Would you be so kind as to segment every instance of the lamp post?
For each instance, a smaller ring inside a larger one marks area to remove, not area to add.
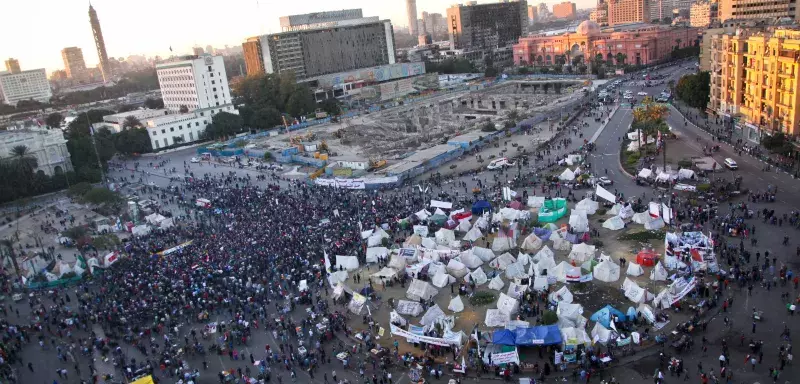
[[[95,134],[93,125],[90,120],[88,115],[88,111],[84,111],[90,131],[90,135],[92,140],[92,142],[98,163],[99,168],[101,173],[101,181],[106,188],[108,188],[108,185],[101,159],[100,160],[99,152],[97,148]]]

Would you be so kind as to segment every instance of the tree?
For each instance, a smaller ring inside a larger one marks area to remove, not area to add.
[[[83,200],[89,203],[98,205],[105,204],[111,204],[120,202],[121,200],[120,196],[116,193],[106,188],[98,187],[94,188],[83,195]]]
[[[38,160],[33,156],[31,154],[28,147],[24,145],[13,146],[10,152],[11,161],[15,168],[21,171],[23,175],[31,176],[34,170],[38,165]]]
[[[19,278],[21,283],[21,277],[20,270],[14,249],[12,241],[8,239],[0,240],[0,247],[5,249],[4,253],[7,258],[9,258],[14,269],[15,275]]]
[[[142,125],[141,121],[136,117],[131,115],[126,117],[123,122],[123,130],[124,130],[141,127]]]
[[[690,106],[699,109],[704,110],[709,100],[710,88],[710,73],[706,71],[695,74],[686,75],[681,78],[675,86],[675,93],[678,98]]]
[[[45,122],[49,127],[54,128],[60,128],[61,125],[64,120],[63,116],[59,113],[55,112],[57,113],[52,113],[47,116],[45,120]]]
[[[665,121],[668,111],[665,106],[654,104],[648,96],[643,102],[643,106],[634,109],[633,116],[632,129],[638,132],[640,145],[639,148],[640,155],[644,150],[648,137],[656,136],[658,132],[665,133],[669,133],[669,128]]]
[[[330,116],[337,116],[341,114],[341,109],[340,102],[334,98],[324,100],[318,104],[320,108],[324,111]]]
[[[152,152],[152,143],[148,131],[144,128],[139,127],[124,130],[114,135],[114,146],[119,153],[129,156],[139,154]]]
[[[627,55],[623,53],[619,52],[616,56],[616,65],[619,67],[624,65],[627,57]]]
[[[184,114],[189,112],[189,110],[187,106],[185,105],[180,105],[179,109],[179,113]]]
[[[159,98],[157,99],[147,98],[144,103],[144,107],[148,109],[163,109],[164,107],[163,99]]]
[[[213,116],[212,121],[213,128],[212,129],[212,138],[224,138],[233,135],[242,131],[243,127],[243,123],[242,118],[238,115],[225,112],[220,112]]]
[[[249,124],[248,125],[253,128],[262,129],[269,129],[279,125],[282,123],[282,120],[280,112],[272,106],[260,108],[254,112]]]
[[[315,111],[316,105],[312,94],[311,93],[309,88],[303,85],[298,85],[288,98],[286,104],[286,113],[287,113],[294,117],[299,117]]]

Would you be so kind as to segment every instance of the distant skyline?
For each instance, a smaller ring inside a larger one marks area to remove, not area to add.
[[[390,19],[396,27],[406,27],[408,22],[404,0],[371,1],[363,0],[343,0],[335,2],[316,0],[289,2],[273,0],[230,0],[225,2],[176,0],[141,0],[135,3],[129,3],[110,0],[95,0],[91,3],[97,12],[109,57],[118,58],[136,55],[169,57],[171,46],[175,55],[191,54],[193,46],[239,46],[247,37],[280,31],[279,16],[362,7],[365,16],[377,16]],[[87,67],[97,67],[98,59],[89,22],[89,1],[65,0],[61,1],[43,0],[5,1],[0,8],[7,17],[0,25],[0,36],[4,36],[0,49],[0,61],[12,57],[18,59],[23,70],[45,67],[48,74],[64,67],[60,52],[63,48],[75,46],[82,48]],[[423,11],[444,14],[454,0],[417,0],[418,19]],[[596,2],[591,0],[575,1],[579,9],[593,6]],[[562,1],[544,1],[548,6]]]

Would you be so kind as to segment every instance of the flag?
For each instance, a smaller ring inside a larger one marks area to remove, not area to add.
[[[173,50],[171,46],[169,48],[170,52],[173,52]]]
[[[696,261],[701,262],[703,261],[703,259],[698,250],[693,248],[693,249],[690,250],[690,252],[692,259]]]
[[[93,136],[94,136],[95,132],[93,124],[90,124],[89,128],[90,132],[90,135]]]

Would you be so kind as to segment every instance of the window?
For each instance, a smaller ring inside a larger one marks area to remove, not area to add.
[[[204,112],[200,112],[200,116],[203,117],[204,116]]]
[[[212,69],[212,67],[210,66],[206,67],[208,68],[208,72],[212,72],[213,74]]]
[[[174,132],[174,127],[170,127],[170,131],[173,132]]]
[[[199,122],[195,122],[195,126],[198,127],[199,127]]]
[[[214,77],[213,71],[211,74],[210,72],[210,77]]]
[[[211,83],[213,86],[215,84],[215,80],[212,80]]]
[[[162,134],[165,134],[166,133],[165,129],[163,129],[161,130]]]
[[[219,102],[216,102],[216,106],[219,106],[220,105]],[[215,95],[215,97],[216,97],[216,96]]]
[[[194,141],[193,133],[191,132],[189,133],[190,141]]]
[[[215,86],[212,90],[213,90],[215,93],[217,89],[216,88]]]
[[[165,147],[169,145],[168,143],[168,139],[166,138],[163,139],[164,145]]]
[[[182,125],[179,125],[179,130],[182,130],[183,129]]]
[[[182,130],[183,128],[182,124],[180,127],[179,125],[179,130]],[[186,126],[189,127],[190,127],[190,123],[189,125]]]

